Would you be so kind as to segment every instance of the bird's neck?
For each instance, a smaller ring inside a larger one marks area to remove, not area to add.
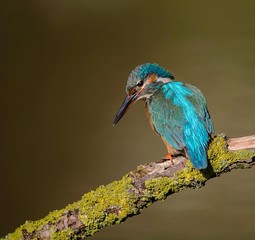
[[[162,91],[163,86],[172,82],[174,82],[174,80],[169,78],[163,77],[159,77],[155,79],[154,82],[148,82],[147,81],[148,87],[149,85],[147,94],[143,95],[140,99],[142,99],[147,100],[151,98],[155,95],[156,95],[158,91]]]
[[[162,84],[160,85],[167,83],[173,82],[174,80],[169,78],[159,77],[158,77],[156,81],[157,82]]]

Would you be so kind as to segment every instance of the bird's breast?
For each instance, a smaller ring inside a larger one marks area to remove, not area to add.
[[[150,100],[148,100],[146,101],[145,102],[145,109],[146,115],[148,119],[150,125],[153,131],[155,131],[157,134],[156,128],[155,130],[155,126],[151,117],[150,110],[149,112],[148,102]]]

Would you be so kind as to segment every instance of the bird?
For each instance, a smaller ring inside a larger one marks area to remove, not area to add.
[[[190,159],[193,166],[199,170],[207,168],[208,164],[207,149],[210,141],[214,132],[214,128],[207,106],[206,100],[202,92],[198,88],[191,84],[182,82],[175,80],[173,74],[156,63],[145,63],[136,67],[131,73],[128,78],[126,88],[126,97],[119,109],[114,119],[113,125],[115,126],[133,104],[139,100],[144,101],[146,113],[151,127],[161,138],[167,149],[166,159],[173,161],[173,156],[182,155]]]

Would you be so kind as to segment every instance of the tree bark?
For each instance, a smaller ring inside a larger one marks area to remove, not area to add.
[[[153,202],[163,200],[168,196],[187,188],[198,188],[203,186],[207,180],[220,175],[233,169],[244,168],[251,168],[255,163],[255,135],[246,137],[228,139],[228,138],[222,135],[217,135],[211,142],[208,149],[209,166],[204,170],[199,171],[193,168],[189,160],[182,156],[175,157],[172,161],[154,162],[138,166],[135,170],[128,173],[120,180],[109,184],[105,186],[101,186],[95,190],[85,194],[79,201],[69,205],[61,210],[56,210],[48,214],[45,218],[35,221],[28,221],[24,224],[15,230],[15,232],[7,235],[4,239],[16,240],[17,239],[84,239],[99,231],[104,227],[116,224],[124,221],[129,217],[139,214],[143,208],[150,206]]]

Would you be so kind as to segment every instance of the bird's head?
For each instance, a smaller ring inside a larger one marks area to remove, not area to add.
[[[127,95],[120,108],[114,120],[114,125],[116,125],[120,119],[121,119],[132,104],[139,100],[144,99],[150,98],[153,94],[159,90],[163,84],[174,80],[174,76],[170,72],[166,70],[162,67],[157,64],[146,63],[136,67],[131,73],[128,79],[126,87],[126,91]]]

